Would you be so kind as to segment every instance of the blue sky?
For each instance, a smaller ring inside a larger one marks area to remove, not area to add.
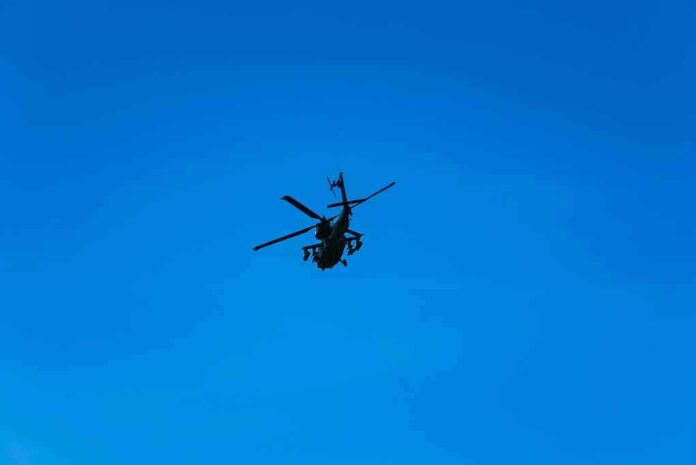
[[[692,2],[430,2],[426,4],[293,2],[77,1],[10,0],[0,3],[0,210],[0,462],[13,465],[212,464],[392,464],[543,465],[692,464],[696,462],[696,267],[694,200],[696,196],[696,8]],[[398,186],[356,210],[353,227],[365,233],[365,247],[343,267],[322,273],[300,259],[304,237],[253,254],[251,246],[310,224],[302,214],[279,200],[289,193],[319,211],[332,200],[324,177],[344,170],[349,196],[365,195],[394,179]]]

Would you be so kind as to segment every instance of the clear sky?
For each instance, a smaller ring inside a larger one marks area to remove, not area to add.
[[[3,0],[0,4],[0,464],[18,465],[282,464],[295,465],[457,464],[476,465],[693,465],[696,461],[696,86],[696,6],[691,0],[620,2],[371,2],[89,1]],[[320,211],[333,200],[324,177],[344,170],[349,197],[363,196],[393,180],[398,186],[355,210],[353,228],[365,233],[365,246],[343,266],[323,273],[300,258],[311,235],[253,253],[250,247],[312,223],[279,198],[288,193]]]

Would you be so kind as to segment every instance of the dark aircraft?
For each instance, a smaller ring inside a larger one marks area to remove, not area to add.
[[[348,200],[346,194],[343,173],[339,173],[338,179],[334,181],[329,180],[329,187],[333,194],[335,188],[340,188],[341,202],[330,204],[327,208],[342,207],[341,213],[329,218],[319,215],[292,197],[287,195],[281,198],[286,201],[310,217],[319,221],[319,223],[259,245],[253,248],[254,251],[308,232],[315,228],[315,237],[320,242],[302,247],[304,253],[303,260],[307,261],[311,254],[313,260],[319,269],[323,270],[331,268],[339,262],[347,267],[347,260],[342,258],[344,250],[348,247],[348,255],[351,255],[361,249],[363,243],[361,239],[363,234],[349,229],[350,218],[352,214],[352,209],[391,187],[395,185],[395,181],[366,197],[355,200]]]

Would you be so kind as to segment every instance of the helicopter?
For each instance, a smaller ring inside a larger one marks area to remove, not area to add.
[[[363,234],[349,228],[352,212],[354,208],[395,185],[395,181],[366,197],[354,200],[348,200],[345,187],[343,172],[339,172],[338,179],[332,181],[327,177],[330,191],[335,195],[335,188],[340,189],[341,198],[340,202],[329,204],[327,208],[342,207],[341,212],[329,218],[319,215],[288,194],[281,198],[308,216],[318,221],[318,223],[254,247],[255,251],[277,243],[306,233],[313,229],[315,230],[314,236],[320,242],[302,247],[304,261],[308,260],[310,256],[318,268],[323,271],[331,268],[340,262],[343,266],[347,266],[347,261],[343,256],[345,249],[348,249],[347,255],[351,255],[360,250],[363,244],[362,240]]]

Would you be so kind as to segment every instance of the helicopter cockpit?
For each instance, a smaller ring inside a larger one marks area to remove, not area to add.
[[[328,238],[331,234],[331,223],[327,221],[323,221],[316,225],[315,237],[320,240]]]

